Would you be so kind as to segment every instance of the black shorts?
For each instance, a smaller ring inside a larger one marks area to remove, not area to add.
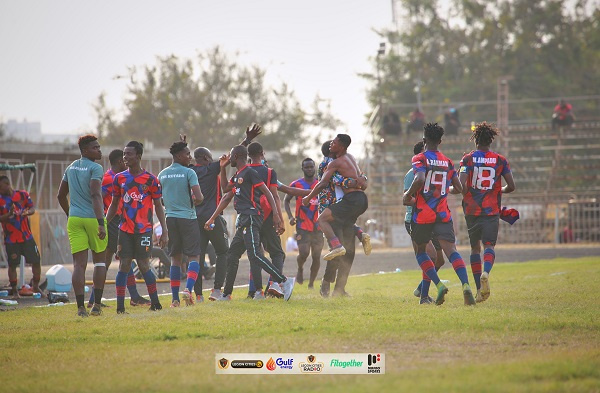
[[[323,246],[324,242],[323,232],[318,230],[313,232],[304,230],[299,228],[297,228],[296,240],[298,245],[303,244],[310,244],[310,246],[316,246],[320,245]]]
[[[433,240],[434,238],[438,240],[443,240],[451,243],[455,243],[455,235],[452,221],[447,222],[424,224],[418,224],[414,222],[411,223],[411,238],[417,245],[426,244]]]
[[[21,243],[5,243],[5,247],[8,259],[9,266],[14,267],[19,266],[20,262],[21,256],[25,256],[26,263],[34,265],[40,264],[40,256],[38,248],[36,243],[33,238]]]
[[[465,215],[471,247],[478,247],[480,240],[484,246],[495,246],[497,241],[499,226],[499,215],[483,216],[475,216]]]
[[[152,250],[152,231],[144,233],[133,234],[122,231],[119,231],[118,240],[118,256],[122,259],[138,259],[142,260],[150,258]]]
[[[200,231],[197,219],[187,219],[183,218],[167,217],[166,221],[168,232],[169,241],[168,242],[169,255],[171,256],[181,254],[188,256],[198,256],[201,254],[200,237]]]
[[[118,239],[120,230],[119,229],[119,225],[121,217],[116,215],[107,225],[108,233],[107,232],[108,239],[107,250],[114,254],[117,250],[118,244]]]
[[[435,234],[433,234],[432,237],[431,241],[436,251],[441,250],[441,245]],[[410,236],[412,232],[411,227],[411,222],[405,222],[405,227],[407,231],[407,232]]]
[[[333,204],[328,207],[332,213],[333,217],[342,224],[354,225],[359,216],[363,214],[368,209],[368,198],[364,192],[356,191],[358,192],[352,192],[344,195],[342,199]]]

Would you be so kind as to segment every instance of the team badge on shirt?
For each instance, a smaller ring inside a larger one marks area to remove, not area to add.
[[[237,180],[238,184],[242,184],[243,182],[243,178],[241,177],[240,176]]]

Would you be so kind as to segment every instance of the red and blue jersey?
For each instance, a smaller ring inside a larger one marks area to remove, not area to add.
[[[104,210],[104,214],[106,215],[112,200],[114,189],[113,181],[116,174],[111,168],[103,175],[102,186],[102,191]],[[116,214],[120,216],[122,212],[122,200],[119,205],[118,210]]]
[[[501,155],[491,151],[486,151],[476,150],[467,154],[462,158],[460,166],[460,173],[467,173],[467,179],[466,185],[468,190],[463,199],[463,208],[465,215],[481,216],[492,215],[499,215],[501,207],[501,176],[511,172],[507,159]]]
[[[319,230],[317,222],[318,216],[319,198],[317,197],[312,198],[308,207],[302,205],[302,197],[296,197],[296,204],[295,214],[296,218],[296,228],[301,229],[305,231],[312,232]],[[310,190],[314,188],[318,182],[315,178],[310,184],[303,177],[294,181],[289,186],[306,190]]]
[[[123,209],[119,226],[120,230],[129,233],[146,233],[152,231],[153,225],[153,201],[162,197],[162,190],[157,178],[145,170],[141,174],[134,176],[127,170],[116,175],[113,182],[113,196],[120,196]]]
[[[14,215],[7,221],[2,223],[2,227],[4,234],[4,240],[6,244],[22,243],[33,238],[28,217],[21,214],[27,209],[35,207],[34,206],[29,194],[23,190],[16,190],[10,195],[0,195],[0,215],[5,215],[13,208]]]
[[[448,222],[452,220],[451,213],[447,204],[447,197],[452,180],[457,174],[454,168],[453,162],[442,153],[438,151],[429,151],[429,150],[416,155],[412,159],[412,165],[415,175],[421,172],[425,174],[425,184],[416,194],[416,202],[413,211],[412,221],[418,224],[426,224],[438,222]]]

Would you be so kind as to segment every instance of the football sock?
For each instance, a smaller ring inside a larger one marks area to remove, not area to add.
[[[147,270],[143,275],[147,288],[150,299],[153,304],[155,304],[159,303],[156,284],[156,278],[154,274],[151,270]]]
[[[199,263],[197,261],[191,260],[188,265],[187,278],[186,285],[186,289],[191,292],[192,291],[194,287],[194,283],[197,281],[199,273],[200,267]]]
[[[127,288],[132,299],[138,299],[140,296],[137,290],[136,283],[136,279],[134,273],[133,266],[132,266],[129,271],[127,275]]]
[[[363,231],[361,228],[356,225],[354,227],[355,232],[355,236],[357,237],[359,241],[362,241],[362,237]]]
[[[484,271],[488,273],[488,275],[491,271],[495,260],[495,254],[494,250],[490,248],[486,248],[484,251]]]
[[[94,299],[96,304],[100,304],[102,299],[103,291],[103,289],[95,289],[95,299]]]
[[[432,281],[437,285],[440,280],[435,269],[434,264],[430,258],[427,253],[423,252],[416,255],[416,259],[424,274]]]
[[[429,290],[431,282],[431,281],[423,272],[423,280],[422,280],[420,285],[421,287],[421,298],[427,298],[429,295]]]
[[[480,289],[481,285],[480,280],[482,271],[482,267],[481,258],[480,254],[471,254],[470,257],[470,263],[472,272],[476,286],[477,289]]]
[[[76,295],[76,300],[78,308],[80,307],[84,307],[84,295]]]
[[[117,310],[122,310],[125,308],[124,303],[126,289],[127,277],[127,273],[121,272],[123,271],[118,271],[116,278],[116,284],[117,306]]]
[[[94,296],[95,290],[96,289],[92,286],[91,288],[89,301],[87,302],[90,304],[94,304],[95,294]]]
[[[340,240],[339,241],[338,237],[334,236],[330,241],[331,248],[338,248],[342,246]]]
[[[171,265],[170,270],[170,282],[172,293],[172,300],[175,301],[179,301],[179,291],[180,285],[181,269],[179,266],[175,266]]]
[[[462,258],[458,252],[455,252],[451,254],[449,259],[454,269],[462,284],[468,284],[468,276],[465,264]]]

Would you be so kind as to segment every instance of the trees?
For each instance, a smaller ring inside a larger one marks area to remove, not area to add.
[[[308,130],[335,130],[341,123],[330,114],[328,108],[320,108],[320,98],[316,97],[310,112],[304,109],[289,86],[284,83],[276,87],[267,86],[265,79],[266,71],[256,66],[245,66],[239,63],[236,56],[227,55],[218,46],[199,55],[197,59],[181,59],[174,56],[159,57],[155,65],[145,67],[139,71],[133,68],[128,90],[128,96],[124,103],[124,118],[116,121],[115,111],[107,107],[102,93],[94,107],[98,118],[98,131],[104,140],[109,139],[111,144],[121,144],[133,139],[150,141],[157,147],[167,147],[179,138],[179,133],[186,133],[192,147],[203,146],[216,150],[226,150],[239,143],[246,126],[254,122],[261,123],[264,131],[259,139],[267,152],[279,152],[282,158],[283,172],[293,167],[296,173],[304,150],[316,146],[315,141],[307,137]]]
[[[600,12],[594,0],[567,1],[563,0],[453,0],[448,8],[443,8],[440,1],[401,0],[405,14],[400,33],[389,31],[383,33],[397,50],[378,60],[382,83],[378,86],[374,82],[367,96],[373,107],[380,99],[388,103],[416,103],[414,94],[415,80],[419,79],[423,82],[421,92],[425,102],[496,100],[497,78],[507,74],[514,77],[510,84],[512,98],[531,98],[597,94],[600,83],[600,33]],[[540,107],[528,106],[527,111],[516,116],[549,116],[547,103]],[[373,75],[364,75],[374,81]]]

